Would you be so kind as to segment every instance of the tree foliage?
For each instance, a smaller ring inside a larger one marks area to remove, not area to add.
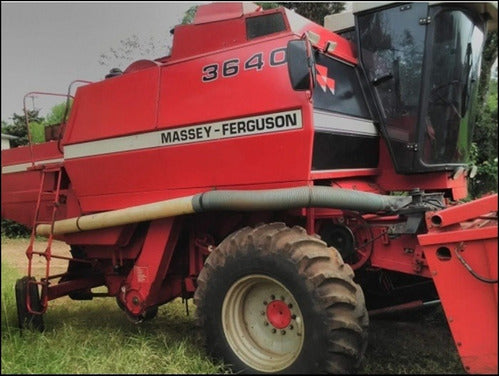
[[[292,10],[310,20],[320,25],[323,25],[325,16],[337,13],[339,13],[345,9],[345,3],[341,2],[277,2],[276,4],[280,5]]]
[[[194,5],[196,6],[191,6],[185,13],[181,22],[182,25],[190,24],[193,22],[198,6]]]
[[[28,144],[28,134],[26,122],[26,117],[24,114],[20,115],[15,112],[12,117],[12,123],[2,122],[2,133],[10,135],[17,137],[16,139],[11,140],[11,146],[15,147]],[[40,127],[44,120],[44,118],[39,115],[40,110],[38,109],[27,110],[27,115],[33,142],[40,142]]]
[[[345,9],[345,4],[342,2],[256,2],[257,5],[261,6],[263,10],[273,9],[282,6],[292,10],[305,17],[321,25],[323,24],[323,18],[327,15],[338,13]],[[182,24],[189,24],[193,22],[198,6],[191,6],[186,12],[182,20]]]
[[[52,107],[51,111],[47,114],[44,121],[44,125],[48,125],[59,124],[68,119],[72,103],[72,99],[70,99],[69,107],[66,111],[67,103],[65,102],[56,105]],[[65,114],[66,112],[66,117],[64,116]]]
[[[491,78],[491,70],[493,65],[498,58],[498,31],[494,31],[489,33],[485,42],[481,64],[481,73],[479,81],[477,104],[478,108],[473,135],[473,143],[471,153],[471,163],[478,167],[478,172],[475,178],[469,181],[469,186],[470,196],[475,198],[489,192],[498,192],[498,144],[499,140],[498,135],[498,73],[495,78]]]
[[[111,47],[107,52],[101,53],[98,59],[98,64],[111,68],[119,68],[123,70],[134,61],[141,59],[154,59],[166,55],[169,49],[165,43],[154,37],[142,38],[134,34],[126,38],[122,39],[117,47]]]
[[[485,96],[485,100],[480,105],[481,109],[478,114],[473,136],[473,141],[471,153],[471,163],[478,167],[478,171],[476,177],[470,180],[469,188],[471,197],[475,198],[489,192],[498,192],[498,144],[499,140],[498,135],[498,121],[499,117],[498,104],[498,79],[491,79],[489,82],[489,89]]]
[[[31,232],[27,227],[21,224],[14,221],[2,218],[1,225],[1,233],[2,237],[15,238],[25,238],[30,236]]]
[[[27,111],[30,128],[31,138],[33,143],[40,143],[45,141],[45,127],[49,125],[60,124],[63,120],[65,112],[67,121],[73,100],[70,100],[70,107],[66,113],[66,102],[61,103],[53,106],[45,118],[39,115],[41,109],[33,109]],[[18,137],[15,139],[11,140],[11,147],[16,147],[28,144],[28,135],[25,115],[20,115],[15,112],[12,116],[12,123],[2,121],[1,128],[2,133]]]

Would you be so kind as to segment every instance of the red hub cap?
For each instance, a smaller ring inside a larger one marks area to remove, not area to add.
[[[286,303],[281,300],[274,300],[268,304],[266,312],[268,321],[277,329],[284,329],[290,324],[291,320],[291,312]]]

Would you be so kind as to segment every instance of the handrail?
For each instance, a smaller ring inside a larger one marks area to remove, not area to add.
[[[59,96],[66,97],[69,95],[67,94],[54,93],[46,92],[42,92],[34,91],[26,94],[23,99],[23,107],[27,129],[28,141],[30,150],[30,154],[32,167],[34,167],[35,166],[33,154],[33,150],[31,133],[29,123],[28,114],[26,106],[26,99],[28,96],[39,95]]]
[[[26,98],[30,96],[37,95],[43,95],[65,97],[67,98],[66,103],[65,112],[62,120],[61,127],[61,131],[59,135],[58,144],[58,150],[62,153],[61,146],[60,148],[61,137],[64,128],[66,124],[66,118],[68,114],[69,110],[70,99],[75,99],[71,94],[71,89],[74,83],[80,83],[89,84],[93,81],[77,80],[73,80],[70,84],[68,88],[67,94],[55,93],[49,92],[33,91],[26,94],[23,98],[23,108],[27,130],[29,149],[30,147],[30,156],[32,167],[34,167],[35,163],[33,153],[33,147],[31,131],[30,129],[28,113],[26,105]]]
[[[70,105],[70,97],[74,98],[70,95],[73,84],[78,83],[90,84],[93,81],[79,80],[75,80],[70,83],[68,87],[67,98],[64,115],[62,121],[58,139],[58,149],[62,154],[63,152],[61,145],[62,135],[63,135],[66,125],[66,118],[68,114]]]

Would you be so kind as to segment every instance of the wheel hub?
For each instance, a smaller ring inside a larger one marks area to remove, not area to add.
[[[225,336],[232,349],[242,362],[260,372],[278,372],[284,370],[295,362],[301,352],[304,340],[304,324],[300,308],[292,293],[280,282],[270,276],[252,274],[241,278],[235,282],[227,292],[222,307],[222,323]]]
[[[269,323],[278,329],[283,329],[289,326],[291,321],[291,312],[287,304],[281,300],[274,300],[267,305],[266,313]]]

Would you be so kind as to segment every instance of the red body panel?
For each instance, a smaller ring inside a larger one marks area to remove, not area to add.
[[[483,199],[454,207],[438,212],[445,220],[440,228],[435,227],[431,221],[434,213],[428,213],[429,234],[418,235],[419,242],[423,247],[428,264],[443,305],[453,337],[464,366],[467,371],[476,374],[498,373],[498,226],[497,221],[477,220],[473,223],[459,222],[475,213],[487,214],[491,211],[498,211],[498,196],[494,195]]]
[[[153,67],[84,86],[78,88],[77,94],[64,136],[63,145],[72,144],[92,140],[96,140],[121,135],[150,131],[156,126],[156,117],[159,91],[158,90],[160,71],[160,67]]]
[[[57,142],[52,141],[47,143],[32,145],[32,147],[24,146],[2,151],[2,187],[1,191],[2,209],[2,218],[8,218],[28,226],[32,225],[34,213],[40,185],[43,166],[63,162],[63,154],[58,150]],[[42,200],[41,209],[47,216],[50,211],[46,207],[50,200],[47,196]],[[53,180],[49,179],[46,182],[47,187],[52,184]],[[58,219],[63,218],[65,213],[59,213]],[[35,165],[31,161],[36,161]]]
[[[467,197],[467,182],[466,177],[462,174],[453,180],[453,172],[436,172],[423,174],[407,175],[397,174],[391,160],[384,140],[381,138],[379,173],[376,178],[376,182],[384,191],[398,191],[416,188],[428,191],[450,191],[453,200],[460,200]]]
[[[75,101],[75,110],[72,114],[64,140],[65,147],[83,141],[89,141],[146,132],[203,124],[246,116],[251,116],[297,109],[302,109],[302,129],[270,134],[229,138],[220,140],[128,151],[78,158],[66,159],[65,165],[83,212],[108,210],[180,196],[179,190],[203,191],[214,187],[252,185],[287,182],[291,185],[307,180],[310,171],[313,134],[311,106],[308,93],[291,91],[286,64],[270,66],[268,62],[272,51],[284,48],[291,35],[285,37],[271,38],[268,42],[248,45],[181,63],[172,60],[160,68],[159,96],[157,90],[157,67],[110,79],[98,84],[85,86],[78,90]],[[236,56],[240,59],[240,73],[235,77],[222,77],[210,82],[202,82],[202,68],[208,64],[220,64]],[[244,70],[241,63],[262,52],[265,60],[262,70]],[[109,104],[103,98],[119,94],[117,103]],[[126,118],[130,111],[123,111],[133,106],[130,118]]]

